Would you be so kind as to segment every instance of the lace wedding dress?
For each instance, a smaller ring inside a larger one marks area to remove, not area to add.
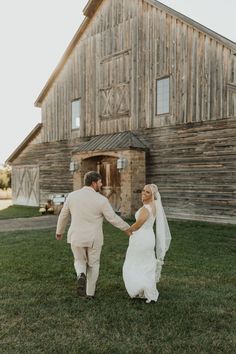
[[[132,235],[129,240],[129,244],[126,255],[125,261],[123,267],[123,277],[126,289],[131,298],[138,297],[145,298],[147,303],[153,301],[157,301],[159,294],[156,285],[156,279],[157,259],[155,254],[155,250],[156,237],[153,228],[156,216],[153,215],[150,205],[144,205],[147,209],[149,213],[149,216],[145,223],[136,231]],[[137,219],[141,208],[135,214],[136,221]]]

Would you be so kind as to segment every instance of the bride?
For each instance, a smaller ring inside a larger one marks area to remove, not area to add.
[[[143,206],[136,212],[135,217],[136,221],[129,230],[133,233],[130,238],[125,260],[123,267],[123,277],[126,289],[131,298],[138,297],[145,298],[147,303],[153,301],[157,301],[159,294],[155,284],[159,282],[162,266],[164,262],[164,258],[170,244],[171,236],[165,213],[162,206],[161,199],[157,186],[153,184],[147,184],[142,191],[142,198]],[[153,228],[156,219],[156,236],[153,229]]]

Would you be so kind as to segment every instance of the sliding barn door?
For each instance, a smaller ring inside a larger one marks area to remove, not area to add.
[[[13,204],[19,205],[38,206],[39,204],[39,167],[34,165],[35,166],[29,165],[31,166],[13,166],[12,173],[12,186]]]

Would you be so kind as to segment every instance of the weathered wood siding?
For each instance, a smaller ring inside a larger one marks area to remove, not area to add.
[[[90,136],[121,131],[221,119],[227,117],[236,116],[236,58],[230,47],[196,28],[191,24],[153,5],[154,1],[122,0],[105,0],[99,8],[86,29],[42,103],[43,141],[48,142],[69,139],[80,136]],[[170,75],[170,89],[171,105],[170,114],[156,116],[156,79]],[[82,111],[80,130],[71,130],[71,101],[81,97]]]
[[[26,186],[30,190],[34,187],[35,192],[32,196],[37,195],[37,199],[35,198],[33,205],[37,205],[40,203],[44,203],[52,194],[59,193],[67,193],[73,191],[73,185],[72,176],[69,170],[69,166],[72,147],[69,147],[66,141],[62,141],[60,142],[38,144],[34,142],[28,145],[20,155],[15,160],[13,166],[13,189],[14,193],[13,197],[17,204],[24,204],[19,199],[18,195],[28,200],[25,204],[32,205],[28,196],[32,194],[26,190]],[[30,173],[36,169],[38,171],[37,180],[34,179],[35,174]],[[34,182],[36,183],[28,183],[29,180]],[[28,176],[31,176],[30,180]]]
[[[236,58],[231,48],[200,30],[189,23],[152,5],[153,1],[147,2],[141,1],[139,32],[139,86],[140,93],[138,102],[139,106],[139,120],[141,128],[151,127],[221,119],[230,116],[236,116],[235,91],[230,90],[227,84],[231,82],[236,90]],[[170,75],[170,86],[171,108],[170,114],[157,116],[155,97],[156,93],[155,80]]]
[[[236,118],[226,118],[221,120],[178,125],[147,129],[142,131],[136,130],[138,135],[150,144],[150,150],[146,158],[146,178],[148,183],[156,183],[160,190],[165,208],[168,216],[201,220],[218,220],[232,222],[236,217]],[[77,146],[76,140],[69,144],[65,141],[41,144],[31,143],[14,162],[13,169],[13,174],[23,167],[25,173],[30,173],[30,169],[39,166],[39,175],[40,203],[45,202],[53,193],[67,193],[73,190],[72,176],[69,172],[69,164],[72,150]],[[14,187],[15,180],[13,176],[13,193],[18,193],[21,186],[18,177],[18,184]],[[23,190],[19,193],[25,198],[28,194]]]
[[[13,204],[20,205],[36,206],[39,205],[39,169],[37,165],[31,165],[27,165],[15,166],[12,171],[12,192],[13,190],[12,196]]]
[[[39,135],[21,153],[12,163],[18,168],[30,165],[39,166],[39,178],[40,202],[45,201],[52,193],[67,193],[73,189],[72,176],[69,172],[69,164],[72,149],[83,140],[95,135],[106,134],[131,130],[142,136],[151,146],[150,152],[147,156],[147,181],[157,183],[163,196],[163,202],[169,216],[203,220],[207,215],[209,219],[232,220],[236,215],[236,66],[235,45],[190,20],[151,0],[104,0],[89,22],[87,27],[42,101],[42,120],[43,126]],[[156,115],[156,79],[170,76],[170,114]],[[79,130],[71,130],[71,101],[81,98],[81,126]]]
[[[131,129],[131,114],[136,115],[136,107],[131,97],[131,89],[135,89],[131,78],[136,78],[137,72],[135,61],[137,57],[137,13],[136,2],[121,0],[110,0],[103,3],[73,51],[60,74],[44,100],[42,106],[43,138],[45,142],[69,139],[79,136],[89,136],[106,133],[129,130]],[[81,130],[71,131],[71,101],[77,98],[81,98],[82,111]]]
[[[150,153],[147,158],[147,182],[156,183],[160,190],[165,208],[169,216],[202,220],[236,220],[236,118],[230,118],[226,119],[192,124],[149,129],[144,132],[142,136],[151,143]]]

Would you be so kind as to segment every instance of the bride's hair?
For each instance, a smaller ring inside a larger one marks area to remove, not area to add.
[[[158,187],[154,184],[150,184],[146,185],[149,186],[151,190],[154,200],[157,200],[158,192]]]

